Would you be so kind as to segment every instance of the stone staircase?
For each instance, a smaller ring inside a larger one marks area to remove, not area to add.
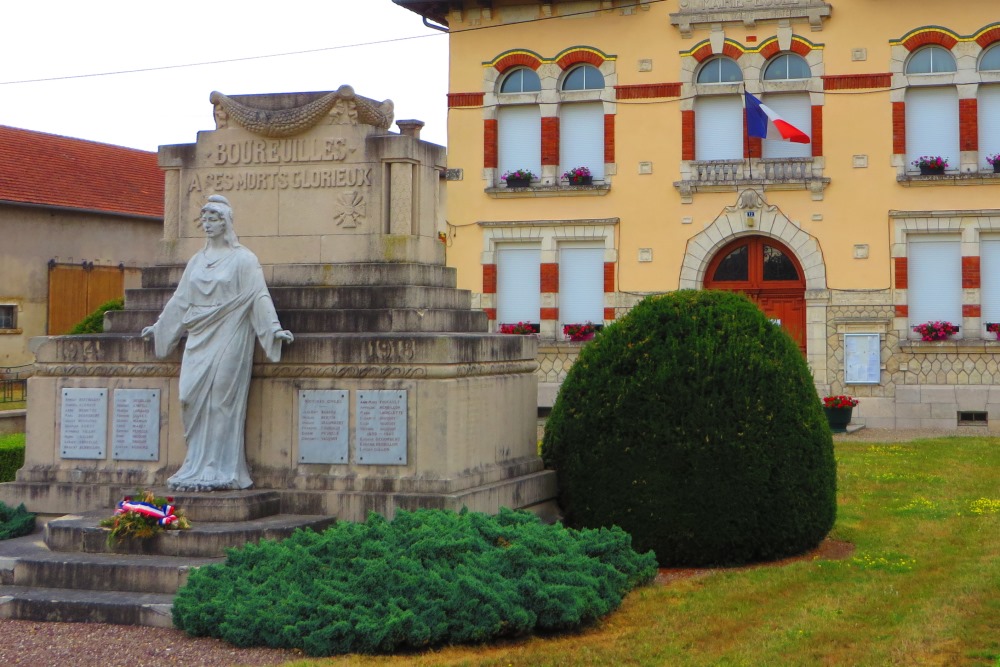
[[[111,548],[106,543],[108,531],[97,524],[113,510],[93,512],[51,519],[32,535],[0,542],[0,618],[42,621],[89,622],[172,627],[172,599],[193,568],[224,561],[226,549],[266,539],[282,539],[301,527],[321,531],[336,521],[329,516],[281,514],[281,495],[274,491],[252,491],[174,494],[176,503],[192,521],[191,530],[165,531],[150,539],[124,542]]]
[[[456,273],[453,268],[429,265],[356,263],[335,265],[303,265],[267,267],[269,289],[282,326],[298,335],[376,332],[385,333],[420,332],[481,333],[488,331],[488,316],[484,311],[472,309],[471,291],[456,289]],[[162,266],[143,269],[142,288],[126,290],[125,310],[108,312],[105,321],[105,333],[135,333],[154,323],[179,282],[184,266]]]

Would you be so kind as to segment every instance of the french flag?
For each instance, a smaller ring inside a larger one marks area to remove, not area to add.
[[[745,91],[745,102],[747,121],[747,131],[749,136],[770,140],[788,141],[798,143],[810,143],[810,137],[806,134],[786,121],[770,108],[762,103],[760,99]]]

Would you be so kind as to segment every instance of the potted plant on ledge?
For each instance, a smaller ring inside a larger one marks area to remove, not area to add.
[[[535,176],[531,170],[520,168],[519,169],[507,171],[503,173],[502,177],[505,181],[508,188],[521,187],[528,187]]]
[[[578,166],[580,167],[575,167],[563,173],[562,177],[568,180],[569,184],[574,186],[581,185],[592,185],[592,174],[588,167],[584,166]]]
[[[914,326],[913,331],[921,335],[922,341],[939,341],[947,339],[950,336],[959,332],[960,327],[947,321],[927,321],[929,322]]]
[[[986,322],[985,327],[987,332],[990,332],[995,334],[998,340],[1000,340],[1000,322]]]
[[[942,175],[949,166],[948,160],[940,156],[921,156],[915,160],[911,164],[919,169],[921,175]]]
[[[986,162],[991,165],[994,173],[1000,173],[1000,154],[994,154],[986,157]]]
[[[832,432],[839,433],[843,433],[847,431],[847,427],[851,420],[853,409],[859,403],[859,399],[846,395],[831,395],[823,398],[823,403],[824,411]]]
[[[592,340],[596,332],[597,328],[592,322],[588,321],[584,323],[565,324],[563,328],[564,335],[568,337],[570,341],[577,342]]]

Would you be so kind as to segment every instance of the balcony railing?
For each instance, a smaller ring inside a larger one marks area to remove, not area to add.
[[[703,183],[710,182],[727,182],[747,180],[805,180],[813,178],[813,158],[784,158],[780,159],[724,160],[698,161],[690,161],[692,180]]]
[[[698,191],[732,190],[745,185],[760,185],[767,189],[808,189],[813,193],[814,199],[820,199],[829,179],[822,176],[822,158],[780,158],[729,160],[696,160],[682,163],[682,180],[675,183],[684,199],[688,199]]]

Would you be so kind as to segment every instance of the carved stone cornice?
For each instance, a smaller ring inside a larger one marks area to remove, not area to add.
[[[758,21],[786,20],[791,22],[797,19],[807,21],[814,32],[822,30],[824,20],[831,15],[832,5],[821,0],[679,0],[679,11],[670,14],[671,23],[678,27],[683,37],[690,38],[695,28],[724,23],[740,23],[747,27],[754,27]]]
[[[285,108],[268,108],[253,105],[254,96],[229,97],[217,91],[211,92],[210,101],[214,106],[217,129],[224,129],[231,121],[253,133],[268,137],[288,137],[304,132],[328,117],[333,124],[365,124],[386,130],[392,125],[394,114],[394,106],[391,100],[381,102],[357,95],[351,86],[343,85],[337,91],[321,94],[303,105]]]
[[[510,374],[532,374],[538,369],[538,362],[532,359],[515,361],[449,364],[288,364],[255,363],[251,375],[256,378],[294,379],[301,378],[380,379],[441,379]],[[36,365],[34,375],[41,377],[178,377],[180,369],[179,363],[140,364],[116,363],[79,364],[41,363]]]

